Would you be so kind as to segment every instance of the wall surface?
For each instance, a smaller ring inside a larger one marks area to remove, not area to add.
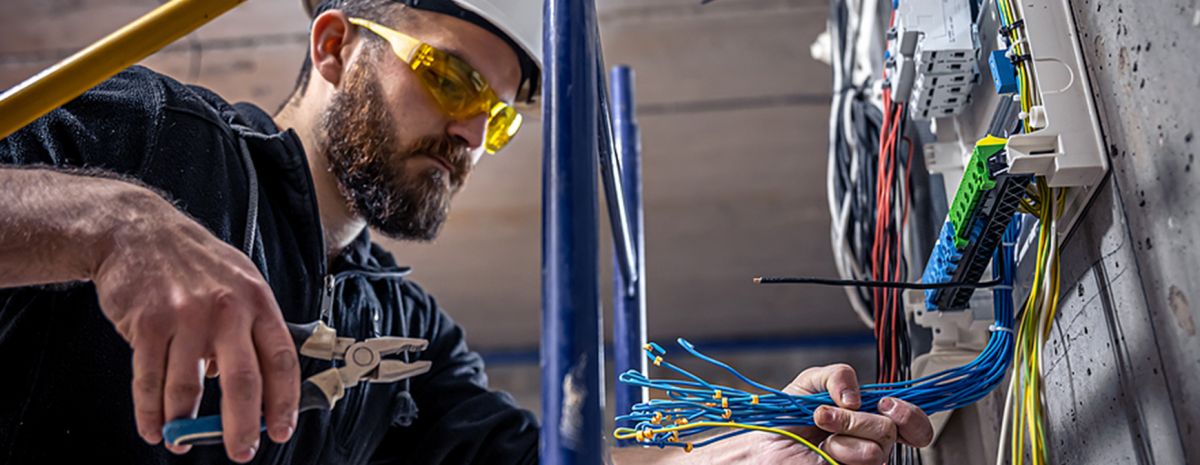
[[[1195,138],[1200,122],[1194,107],[1200,98],[1200,5],[1190,0],[1152,1],[1071,0],[1111,160],[1110,193],[1101,192],[1088,213],[1088,227],[1076,231],[1065,248],[1063,306],[1050,343],[1054,355],[1047,361],[1048,409],[1053,419],[1050,446],[1055,463],[1200,463],[1200,341],[1196,329],[1200,301],[1200,166],[1194,166],[1200,143]]]

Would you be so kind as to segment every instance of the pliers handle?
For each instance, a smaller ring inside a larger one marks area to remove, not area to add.
[[[345,390],[363,381],[378,383],[396,382],[428,372],[432,363],[428,361],[405,362],[382,359],[384,355],[424,350],[429,342],[421,339],[390,337],[383,337],[357,341],[352,338],[338,338],[335,330],[319,321],[303,325],[288,323],[288,327],[300,355],[311,358],[344,362],[339,366],[333,367],[305,379],[301,386],[300,412],[312,410],[331,410],[345,394]],[[166,443],[174,446],[218,444],[222,442],[222,423],[220,414],[191,419],[181,419],[168,422],[163,429],[163,436]],[[266,428],[264,421],[260,426],[262,431]]]

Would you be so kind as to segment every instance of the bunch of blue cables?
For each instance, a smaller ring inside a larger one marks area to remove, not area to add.
[[[665,393],[666,397],[634,405],[629,413],[616,417],[617,423],[635,426],[618,428],[615,434],[619,439],[634,438],[643,445],[691,449],[711,444],[748,431],[813,425],[813,413],[821,405],[835,405],[828,393],[793,395],[749,379],[728,364],[703,354],[684,338],[676,341],[689,354],[729,373],[762,393],[754,393],[728,386],[713,384],[664,359],[667,350],[652,342],[645,346],[646,355],[654,364],[674,371],[687,379],[651,379],[634,370],[621,374],[619,381]],[[928,414],[960,408],[983,398],[1002,382],[1012,361],[1015,341],[1014,326],[1015,315],[1012,288],[1016,265],[1014,248],[1020,232],[1020,214],[1008,226],[993,258],[993,276],[1002,283],[994,288],[994,322],[987,345],[978,357],[966,365],[909,381],[862,386],[862,411],[878,413],[878,402],[885,397],[901,399],[915,405]],[[694,443],[685,439],[723,426],[741,428],[726,434],[709,437]],[[713,426],[687,427],[699,423]]]

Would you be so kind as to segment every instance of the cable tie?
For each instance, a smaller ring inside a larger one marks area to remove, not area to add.
[[[1008,25],[999,28],[999,32],[1004,35],[1007,35],[1014,30],[1020,28],[1024,27],[1024,19],[1022,18]]]
[[[1013,329],[993,324],[988,327],[989,331],[994,332],[1000,331],[1015,335]]]
[[[1027,61],[1031,60],[1031,54],[1025,54],[1023,55],[1019,54],[1015,54],[1009,59],[1015,65],[1017,65]]]

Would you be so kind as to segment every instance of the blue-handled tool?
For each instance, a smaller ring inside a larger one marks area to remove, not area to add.
[[[335,330],[319,321],[304,325],[289,324],[289,329],[301,355],[322,360],[339,360],[344,362],[343,366],[331,368],[305,379],[301,386],[300,412],[311,410],[330,410],[345,395],[345,390],[365,381],[376,383],[387,383],[400,381],[428,372],[431,367],[431,361],[406,362],[384,359],[385,355],[424,350],[429,342],[422,339],[391,337],[383,337],[357,341],[352,338],[338,338]],[[164,442],[175,446],[220,444],[222,440],[222,423],[220,414],[198,418],[173,420],[163,427]],[[265,431],[265,421],[260,428]]]

